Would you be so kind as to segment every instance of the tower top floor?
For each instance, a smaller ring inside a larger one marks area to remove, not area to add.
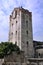
[[[13,15],[14,11],[18,12],[16,11],[20,12],[20,11],[24,13],[25,14],[29,14],[29,16],[33,16],[31,14],[33,13],[28,11],[30,10],[25,9],[22,7],[17,7],[15,8],[14,8],[11,14]]]

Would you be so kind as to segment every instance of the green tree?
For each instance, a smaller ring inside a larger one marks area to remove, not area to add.
[[[2,58],[7,55],[11,54],[13,51],[19,54],[20,52],[20,51],[19,47],[15,44],[14,44],[11,42],[1,42],[0,45],[0,58]]]

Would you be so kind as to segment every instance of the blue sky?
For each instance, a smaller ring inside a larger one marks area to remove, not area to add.
[[[43,0],[0,0],[0,42],[4,41],[8,41],[8,37],[9,29],[9,15],[10,15],[14,8],[14,7],[18,7],[22,6],[22,7],[27,9],[32,12],[32,19],[33,33],[33,39],[39,41],[37,40],[42,41],[43,41]]]

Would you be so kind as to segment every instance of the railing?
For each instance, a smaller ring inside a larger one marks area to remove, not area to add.
[[[28,58],[28,62],[27,65],[43,65],[43,58]]]

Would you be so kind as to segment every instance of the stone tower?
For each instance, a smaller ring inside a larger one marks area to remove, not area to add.
[[[14,8],[14,9],[11,15],[10,16],[10,23],[9,27],[10,25],[9,34],[9,41],[17,44],[22,51],[24,51],[25,55],[25,56],[32,57],[33,57],[33,44],[32,31],[32,13],[25,9],[21,7],[17,8]]]

